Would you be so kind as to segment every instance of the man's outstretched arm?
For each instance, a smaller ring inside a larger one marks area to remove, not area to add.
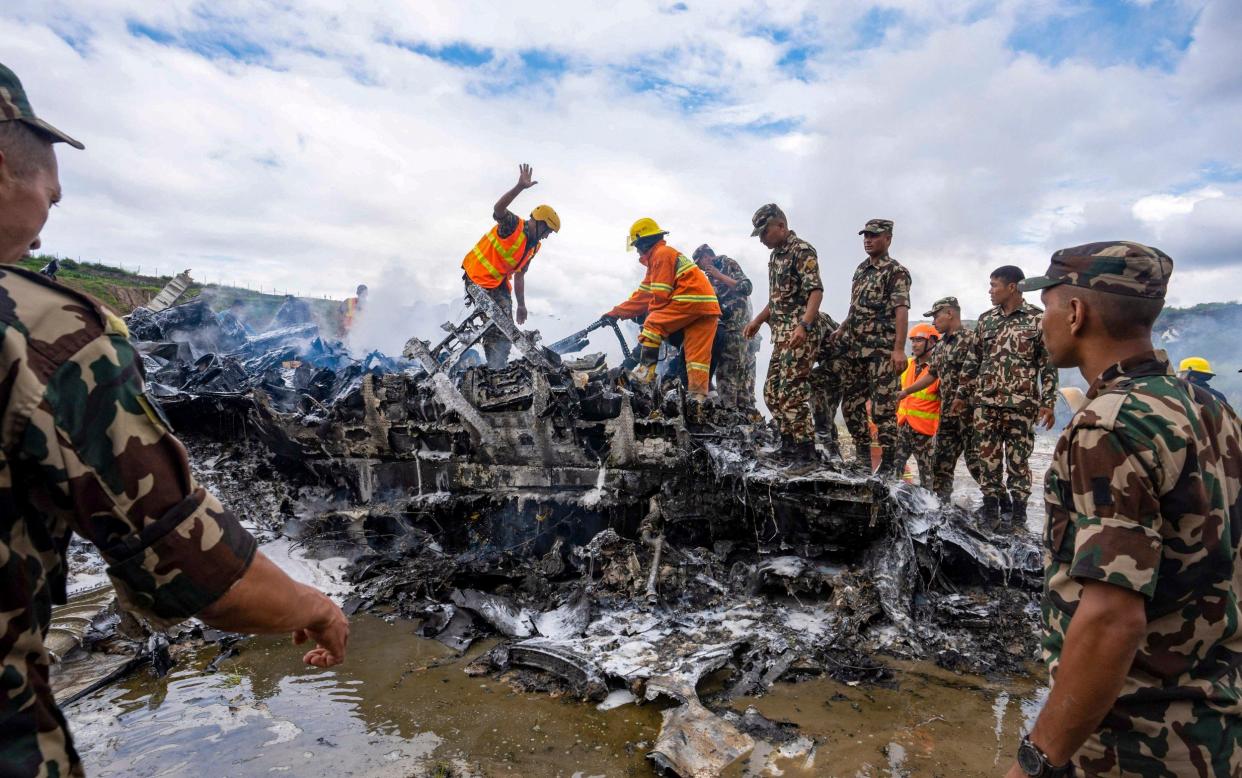
[[[493,218],[498,221],[503,218],[512,203],[521,192],[539,183],[533,180],[533,170],[529,164],[522,163],[519,168],[519,178],[516,184],[501,196],[494,205]]]

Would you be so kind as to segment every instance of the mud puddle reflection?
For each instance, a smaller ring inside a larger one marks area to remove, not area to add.
[[[183,654],[177,668],[161,681],[141,672],[70,707],[70,721],[89,774],[96,776],[200,775],[204,764],[225,775],[492,776],[628,776],[653,774],[645,755],[660,730],[660,706],[628,704],[608,711],[539,693],[517,692],[502,681],[467,676],[462,668],[491,644],[481,644],[464,657],[456,657],[441,644],[414,636],[411,625],[363,615],[354,618],[349,662],[328,672],[300,667],[301,649],[274,637],[244,641],[240,656],[221,662],[217,673],[206,672],[217,648]],[[1040,685],[1033,678],[995,682],[949,673],[927,663],[895,664],[897,687],[851,686],[824,679],[778,684],[767,696],[736,701],[739,713],[751,704],[769,718],[797,723],[801,734],[816,740],[814,752],[789,760],[767,751],[738,761],[726,775],[993,775],[1011,755],[1021,721],[1036,709]]]

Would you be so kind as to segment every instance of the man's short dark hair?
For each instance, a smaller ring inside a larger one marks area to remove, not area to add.
[[[24,178],[39,170],[48,168],[55,157],[50,139],[19,120],[0,121],[0,150],[4,155],[6,165],[15,176]]]
[[[1021,268],[1011,265],[1007,265],[996,268],[990,275],[990,278],[995,278],[1000,280],[1006,284],[1016,284],[1025,279],[1025,275]]]
[[[1110,337],[1120,340],[1138,338],[1149,336],[1166,302],[1162,299],[1129,296],[1075,287],[1065,287],[1069,294],[1082,297],[1099,317],[1102,325]]]

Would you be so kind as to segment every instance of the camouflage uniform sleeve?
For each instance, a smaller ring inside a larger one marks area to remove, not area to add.
[[[753,285],[737,261],[732,259],[725,265],[725,273],[739,283],[730,290],[730,296],[743,297],[749,297],[753,291]]]
[[[219,599],[247,569],[256,551],[256,540],[216,498],[195,483],[190,471],[185,448],[163,425],[143,392],[143,382],[135,352],[125,337],[113,329],[89,342],[51,376],[42,399],[24,432],[23,450],[37,463],[75,531],[98,546],[123,605],[166,627],[193,615]]]
[[[504,214],[496,220],[498,227],[497,233],[499,238],[504,239],[510,237],[514,232],[517,227],[519,221],[519,217],[511,211],[506,210]]]
[[[976,381],[982,358],[980,352],[983,340],[972,333],[969,341],[963,344],[963,348],[956,399],[971,405]]]
[[[816,250],[807,243],[799,250],[795,265],[795,270],[799,274],[801,290],[808,295],[812,292],[818,290],[824,290],[819,270]]]
[[[1039,352],[1040,407],[1044,409],[1055,410],[1059,378],[1057,368],[1051,363],[1049,355],[1041,337],[1038,342]]]
[[[891,283],[890,299],[890,310],[895,312],[897,308],[904,307],[909,308],[911,304],[910,298],[911,278],[907,270],[902,268],[895,272]]]
[[[1149,448],[1130,439],[1122,430],[1088,427],[1075,430],[1068,454],[1070,465],[1069,491],[1073,508],[1071,519],[1075,524],[1074,541],[1068,574],[1071,578],[1097,580],[1135,591],[1149,598],[1154,597],[1162,548],[1161,527],[1162,519],[1156,481],[1151,477],[1157,466],[1155,456]]]

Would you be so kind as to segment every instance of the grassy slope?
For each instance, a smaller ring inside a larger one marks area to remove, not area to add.
[[[133,308],[117,297],[117,289],[137,289],[147,294],[148,299],[158,293],[174,277],[141,275],[113,267],[85,262],[62,259],[57,277],[58,281],[74,289],[87,293],[122,315],[128,314]],[[190,286],[182,300],[187,300],[202,295],[209,295],[212,307],[218,310],[228,306],[234,298],[242,300],[251,319],[261,322],[273,316],[283,301],[283,297],[250,290],[214,285],[205,286],[195,283]],[[326,320],[336,315],[341,301],[305,298],[314,312]],[[19,265],[37,272],[53,258],[41,255],[23,259]]]

